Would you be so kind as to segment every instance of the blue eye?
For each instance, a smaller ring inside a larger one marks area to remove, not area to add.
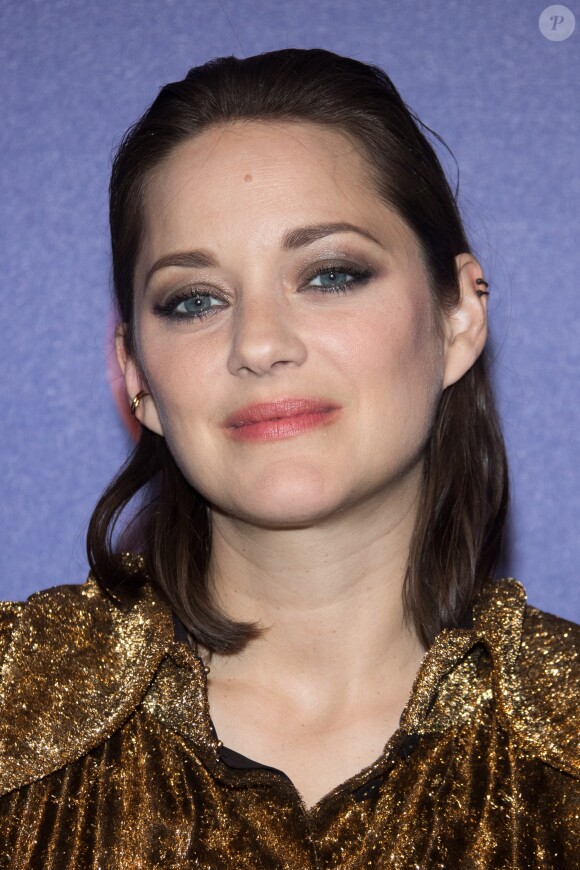
[[[208,291],[189,287],[175,293],[167,302],[154,304],[153,310],[158,315],[176,320],[201,320],[217,313],[228,306],[228,301]],[[345,293],[368,282],[375,274],[371,268],[362,270],[348,264],[331,263],[317,269],[307,280],[299,291],[312,290],[319,293]]]
[[[321,292],[334,292],[338,293],[345,292],[368,281],[373,277],[373,273],[371,269],[362,270],[337,264],[333,266],[327,266],[319,270],[309,278],[307,286]],[[319,278],[321,282],[317,284],[311,283]]]
[[[224,306],[224,301],[209,293],[198,291],[187,290],[184,293],[178,294],[172,298],[165,304],[158,304],[154,306],[155,313],[159,314],[163,316],[187,319],[202,319],[211,314],[216,310]],[[213,300],[216,304],[211,304]]]
[[[198,316],[206,313],[214,307],[218,307],[211,304],[212,297],[208,294],[195,293],[179,302],[173,310],[176,314],[196,315]]]

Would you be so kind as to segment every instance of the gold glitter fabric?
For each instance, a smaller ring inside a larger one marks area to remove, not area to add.
[[[90,578],[83,586],[62,586],[36,593],[24,604],[3,604],[0,609],[2,666],[0,682],[0,867],[64,870],[133,870],[155,868],[254,868],[300,870],[319,868],[444,868],[450,870],[486,868],[580,868],[578,710],[580,695],[578,657],[580,626],[528,606],[522,585],[511,578],[487,584],[475,602],[473,627],[441,631],[423,659],[397,732],[389,739],[380,758],[307,810],[291,781],[280,772],[236,759],[220,746],[212,729],[203,666],[192,649],[175,637],[172,614],[148,584],[135,604],[122,607]]]

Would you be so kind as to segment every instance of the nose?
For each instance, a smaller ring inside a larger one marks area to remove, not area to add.
[[[282,295],[277,296],[273,290],[247,295],[239,304],[235,314],[231,348],[228,360],[228,371],[237,376],[273,374],[283,368],[302,365],[307,356],[306,346],[299,336],[297,326],[293,321],[291,307]]]

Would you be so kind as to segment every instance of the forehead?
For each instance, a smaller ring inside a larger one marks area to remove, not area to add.
[[[216,125],[177,146],[161,164],[153,176],[152,183],[158,193],[160,186],[166,187],[171,181],[190,177],[203,187],[224,177],[232,181],[241,171],[245,182],[265,180],[273,175],[283,175],[289,170],[305,175],[313,170],[337,181],[348,169],[348,175],[354,184],[361,184],[372,197],[374,190],[367,180],[368,168],[360,153],[360,149],[345,132],[314,123],[291,121],[238,121],[228,124]]]
[[[415,248],[413,234],[400,218],[380,199],[371,179],[371,173],[360,146],[344,132],[314,123],[287,121],[237,121],[230,124],[212,127],[175,148],[152,175],[144,198],[145,246],[152,256],[161,256],[169,246],[175,249],[192,242],[191,235],[195,233],[196,243],[217,247],[227,238],[229,244],[241,235],[257,244],[271,246],[289,227],[319,222],[346,221],[363,225],[375,235],[388,233],[390,243],[394,236],[406,249]]]

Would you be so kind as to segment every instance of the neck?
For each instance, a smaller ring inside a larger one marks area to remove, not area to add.
[[[231,673],[247,672],[284,675],[285,680],[327,687],[340,684],[344,689],[368,684],[370,674],[391,675],[414,672],[424,652],[412,627],[404,621],[402,589],[416,514],[418,480],[406,481],[394,500],[377,497],[308,528],[274,529],[259,528],[217,513],[213,516],[212,554],[210,578],[217,602],[234,619],[252,621],[265,628],[265,632],[227,665]]]

